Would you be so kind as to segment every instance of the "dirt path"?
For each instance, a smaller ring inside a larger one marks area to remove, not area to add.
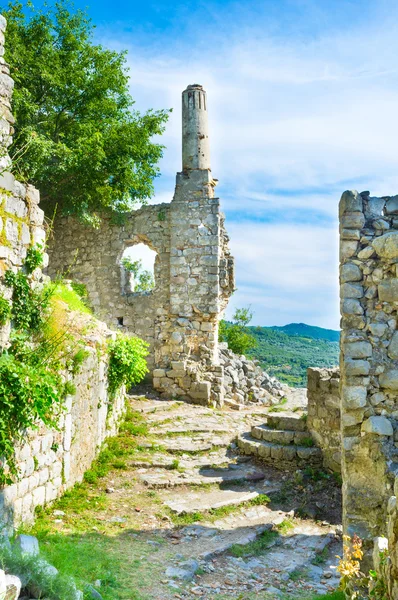
[[[229,409],[219,411],[177,402],[135,396],[130,398],[130,412],[119,436],[111,441],[92,470],[87,473],[85,483],[66,495],[38,519],[33,532],[41,539],[43,549],[55,564],[94,586],[104,599],[115,600],[193,598],[233,600],[255,598],[299,597],[334,590],[338,584],[334,568],[340,547],[339,534],[340,497],[338,484],[332,477],[313,471],[287,474],[239,455],[235,441],[237,436],[264,422],[269,409],[261,406],[237,411]],[[302,409],[302,398],[290,400]],[[81,559],[67,560],[79,550]]]

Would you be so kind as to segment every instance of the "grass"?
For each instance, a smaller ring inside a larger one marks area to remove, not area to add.
[[[278,531],[281,535],[285,535],[295,527],[294,522],[291,520],[287,519],[283,521],[276,527]]]
[[[168,514],[174,525],[178,527],[182,527],[194,524],[194,523],[204,521],[212,523],[219,519],[226,517],[239,511],[243,508],[247,508],[253,506],[265,505],[270,502],[270,498],[264,494],[259,494],[258,496],[244,503],[237,505],[229,505],[206,511],[198,511],[191,513],[183,513],[178,515],[170,511]],[[210,485],[209,489],[214,486]]]
[[[300,440],[300,445],[306,447],[312,447],[316,444],[315,443],[312,437],[307,437]]]
[[[249,543],[244,545],[236,544],[232,545],[229,551],[231,555],[238,558],[240,557],[255,556],[261,554],[270,547],[279,534],[275,531],[271,529],[267,529],[259,536],[253,541]]]
[[[92,312],[89,308],[85,303],[80,295],[73,289],[68,285],[61,283],[56,282],[55,286],[55,290],[53,296],[53,300],[60,300],[66,303],[71,310],[87,314],[92,314]]]
[[[316,565],[320,565],[325,563],[327,559],[328,554],[328,550],[326,547],[321,551],[317,552],[313,560],[312,559],[312,564]]]

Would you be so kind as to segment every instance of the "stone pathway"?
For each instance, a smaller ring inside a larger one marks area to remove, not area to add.
[[[255,404],[218,410],[147,396],[130,396],[131,413],[119,436],[113,440],[109,472],[85,485],[84,502],[76,499],[64,504],[61,511],[55,509],[43,527],[89,544],[91,534],[104,548],[104,557],[122,557],[123,567],[122,589],[119,596],[99,581],[98,589],[106,600],[138,598],[148,600],[201,599],[208,600],[262,600],[311,598],[313,594],[334,591],[338,584],[335,569],[340,548],[340,490],[334,478],[317,471],[303,456],[301,466],[286,471],[275,468],[275,460],[260,461],[261,456],[248,453],[238,446],[239,440],[297,450],[308,437],[303,410],[305,402],[302,391],[296,391],[285,401],[267,407]],[[129,596],[133,589],[140,596]],[[116,570],[116,579],[120,581],[121,574]]]
[[[219,411],[183,403],[153,399],[132,398],[132,409],[142,413],[150,425],[149,438],[141,446],[142,456],[136,457],[129,463],[129,477],[134,477],[149,490],[157,490],[158,499],[171,513],[182,517],[200,515],[201,521],[178,528],[174,527],[171,519],[164,524],[163,540],[158,545],[153,560],[164,562],[164,579],[160,582],[163,587],[161,595],[154,594],[153,598],[220,598],[237,599],[243,591],[255,598],[276,598],[285,594],[298,598],[301,593],[325,593],[336,588],[338,584],[335,568],[340,547],[339,526],[297,518],[292,510],[281,510],[264,501],[265,496],[277,495],[291,476],[241,453],[236,442],[250,432],[255,432],[258,442],[267,415],[273,408],[255,406]],[[275,413],[270,436],[271,442],[279,443],[281,435],[284,447],[308,438],[304,420],[299,418],[303,407],[303,396],[301,392],[293,395],[287,415]],[[293,434],[285,434],[275,428],[283,416],[292,427]],[[156,444],[154,452],[145,456],[146,449],[153,447],[154,439]]]

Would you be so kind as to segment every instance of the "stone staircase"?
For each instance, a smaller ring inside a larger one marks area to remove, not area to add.
[[[283,415],[270,414],[267,418],[266,423],[262,425],[253,425],[250,433],[240,434],[237,439],[238,447],[242,454],[253,456],[260,461],[271,465],[276,468],[289,470],[308,467],[319,468],[322,464],[322,453],[315,443],[307,428],[306,419],[295,414]]]

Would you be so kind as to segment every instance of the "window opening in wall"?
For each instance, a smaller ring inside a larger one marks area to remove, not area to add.
[[[117,321],[119,326],[123,326],[124,325],[123,318],[124,317],[117,317]]]
[[[154,266],[157,253],[143,243],[126,248],[120,261],[122,273],[122,291],[124,294],[137,293],[149,293],[155,288]]]

